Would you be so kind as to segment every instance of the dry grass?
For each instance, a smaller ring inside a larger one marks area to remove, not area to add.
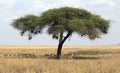
[[[28,46],[30,47],[25,46],[21,47],[15,46],[17,47],[12,46],[14,47],[6,46],[8,47],[3,46],[1,47],[0,48],[0,73],[120,73],[120,47],[111,46],[101,47],[95,46],[97,47],[89,47],[91,46],[85,47],[76,47],[72,46],[71,48],[69,47],[64,47],[63,52],[63,59],[59,60],[56,60],[55,58],[56,50],[55,48],[57,47],[49,47],[51,46],[46,47],[42,47],[36,46],[38,47],[34,47]]]

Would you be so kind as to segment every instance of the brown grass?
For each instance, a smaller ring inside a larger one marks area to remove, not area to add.
[[[1,46],[0,49],[0,73],[120,73],[120,47],[116,46],[102,46],[104,47],[97,46],[93,47],[89,46],[76,46],[78,47],[73,46],[69,47],[67,46],[63,48],[63,58],[60,60],[56,60],[55,57],[56,51],[55,46],[51,47],[52,46],[43,47],[45,46],[40,47],[40,46],[6,46]],[[68,58],[71,57],[73,58]],[[66,57],[67,55],[67,59]]]
[[[56,49],[58,47],[56,46],[0,46],[0,49]],[[120,49],[120,46],[63,46],[63,48],[70,49]]]

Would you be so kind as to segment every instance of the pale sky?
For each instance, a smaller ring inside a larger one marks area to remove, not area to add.
[[[112,20],[111,21],[111,26],[108,34],[103,36],[99,39],[94,40],[90,40],[86,37],[81,38],[79,35],[75,34],[72,35],[71,39],[68,39],[65,43],[65,45],[100,45],[115,45],[120,44],[120,9],[120,0],[0,0],[0,35],[0,45],[58,45],[58,40],[51,39],[53,38],[45,32],[41,34],[34,36],[32,40],[30,42],[27,37],[28,36],[20,36],[20,32],[17,30],[13,28],[10,25],[13,20],[17,18],[27,14],[32,14],[39,15],[44,11],[53,8],[57,8],[67,6],[73,7],[82,8],[86,9],[93,13],[100,15],[104,18]]]

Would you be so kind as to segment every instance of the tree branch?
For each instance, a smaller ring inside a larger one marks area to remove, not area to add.
[[[64,38],[59,44],[63,44],[66,40],[71,34],[72,32],[69,31],[68,33]]]

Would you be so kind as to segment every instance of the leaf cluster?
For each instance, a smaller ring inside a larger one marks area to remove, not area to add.
[[[98,15],[96,15],[84,9],[68,7],[64,7],[60,8],[57,8],[48,10],[44,12],[39,16],[31,15],[27,15],[23,17],[21,17],[15,20],[14,21],[12,24],[13,27],[21,31],[22,35],[26,32],[30,33],[28,34],[29,38],[36,34],[41,33],[41,32],[43,29],[43,28],[47,27],[47,31],[49,35],[50,33],[54,39],[55,38],[58,39],[60,35],[60,33],[69,32],[75,32],[79,34],[81,36],[87,36],[91,39],[99,38],[101,34],[107,34],[109,27],[110,21],[107,20]]]

